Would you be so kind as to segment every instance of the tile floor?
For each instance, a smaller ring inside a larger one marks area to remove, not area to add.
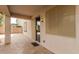
[[[45,48],[40,45],[36,47],[35,47],[32,45],[31,44],[32,40],[27,37],[26,35],[22,34],[12,34],[11,37],[11,44],[7,45],[0,45],[0,54],[52,54],[52,52],[51,52]]]

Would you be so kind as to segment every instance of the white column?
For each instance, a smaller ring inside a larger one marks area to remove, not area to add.
[[[5,44],[10,44],[11,42],[11,25],[10,20],[10,16],[7,16],[6,14],[5,19]]]

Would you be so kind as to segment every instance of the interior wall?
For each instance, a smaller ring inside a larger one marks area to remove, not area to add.
[[[46,17],[45,16],[46,15],[46,11],[43,11],[41,15],[43,18],[41,18],[41,19],[45,20],[44,22],[41,22],[41,44],[43,46],[49,50],[55,53],[79,53],[79,48],[78,47],[79,46],[79,39],[78,38],[79,38],[79,35],[78,35],[79,33],[78,32],[79,32],[78,27],[79,25],[78,25],[79,23],[78,23],[79,21],[78,20],[79,19],[79,16],[76,17],[75,19],[76,22],[75,22],[76,36],[78,36],[76,38],[74,37],[63,36],[61,35],[61,36],[60,35],[48,34],[48,33],[46,33]],[[79,12],[79,6],[77,7],[77,12],[76,13],[78,13]],[[64,9],[67,10],[67,9]],[[64,8],[66,8],[64,7]],[[76,19],[76,18],[78,18]],[[52,7],[53,8],[53,7]],[[77,21],[76,20],[77,20]],[[77,23],[76,23],[77,22]],[[78,42],[78,43],[77,42]]]

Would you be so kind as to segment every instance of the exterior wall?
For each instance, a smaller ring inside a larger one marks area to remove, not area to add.
[[[76,21],[75,24],[76,34],[76,38],[68,37],[56,35],[46,33],[46,21],[42,22],[41,23],[41,45],[48,49],[49,50],[55,53],[79,53],[79,47],[78,49],[79,45],[79,27],[78,29],[79,23],[79,15],[78,17],[79,10],[79,6],[76,6],[76,14],[77,12],[75,20]],[[43,11],[41,15],[43,18],[41,19],[45,20],[45,15],[46,11],[44,13]],[[53,8],[53,7],[52,6],[52,8]],[[44,43],[44,41],[45,41],[45,42]]]

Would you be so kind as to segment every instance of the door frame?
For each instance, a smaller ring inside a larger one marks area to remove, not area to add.
[[[40,42],[40,37],[38,41],[37,36],[37,31],[38,33],[37,28],[37,22],[40,21],[40,16],[36,17],[35,18],[35,32],[36,30],[35,37],[35,41]]]

